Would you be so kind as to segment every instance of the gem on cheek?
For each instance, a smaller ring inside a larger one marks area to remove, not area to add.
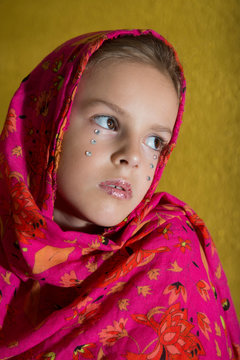
[[[99,129],[95,129],[94,132],[94,133],[98,135],[100,132],[100,130]]]
[[[154,166],[151,162],[150,167],[150,168],[154,168]]]
[[[149,176],[147,176],[147,181],[150,181],[151,179],[151,177]]]
[[[91,144],[96,144],[96,140],[95,139],[91,139],[90,143],[91,141]]]
[[[155,161],[157,159],[157,155],[154,155],[153,158]]]
[[[90,151],[85,151],[85,155],[89,157],[93,155],[92,154]]]

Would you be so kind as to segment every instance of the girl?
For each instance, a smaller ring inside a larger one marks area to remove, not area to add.
[[[154,193],[165,165],[176,143],[185,101],[185,82],[182,68],[172,47],[164,38],[152,30],[119,30],[96,32],[80,36],[65,43],[44,59],[22,83],[12,100],[0,140],[1,249],[0,262],[1,318],[0,359],[175,359],[239,359],[239,327],[224,273],[213,242],[203,222],[190,207],[167,193]]]

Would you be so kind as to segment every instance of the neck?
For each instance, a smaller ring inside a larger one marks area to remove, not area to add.
[[[80,216],[76,216],[74,211],[70,208],[65,205],[61,207],[61,200],[57,197],[55,202],[54,209],[53,220],[60,226],[63,231],[76,231],[83,232],[91,234],[102,234],[104,231],[104,227],[95,224],[90,222],[85,219],[81,218]]]

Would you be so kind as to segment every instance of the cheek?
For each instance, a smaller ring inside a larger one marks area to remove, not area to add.
[[[151,186],[152,182],[154,178],[155,171],[157,166],[157,159],[153,159],[153,156],[150,157],[152,157],[152,161],[151,162],[151,158],[147,160],[145,158],[145,163],[143,164],[142,169],[137,178],[138,184],[138,198],[141,200],[146,194]]]
[[[90,182],[96,178],[102,165],[103,165],[103,160],[106,159],[106,154],[103,153],[102,147],[98,144],[91,144],[91,138],[85,136],[84,140],[81,139],[69,141],[65,141],[61,155],[58,169],[57,174],[57,182],[62,185],[60,187],[72,186],[80,188],[84,181],[86,186],[86,179],[90,179]]]
[[[146,183],[147,185],[145,186],[149,188],[151,184],[154,177],[155,172],[158,162],[160,154],[161,153],[157,153],[150,150],[150,152],[148,149],[147,154],[148,155],[145,155],[143,166],[144,179],[143,179]]]

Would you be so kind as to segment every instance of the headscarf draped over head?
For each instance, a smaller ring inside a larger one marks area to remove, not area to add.
[[[150,189],[137,207],[121,223],[98,234],[62,230],[53,220],[54,201],[56,194],[56,175],[63,137],[68,125],[71,108],[79,82],[90,57],[106,40],[128,35],[136,36],[150,34],[172,47],[163,37],[154,30],[129,30],[101,31],[82,35],[68,41],[53,51],[24,79],[12,99],[0,140],[0,234],[1,238],[0,271],[0,359],[113,359],[190,359],[213,358],[236,359],[239,355],[239,327],[225,277],[214,244],[204,223],[189,206],[167,193],[154,193],[163,169],[176,143],[183,112],[185,99],[185,79],[182,71],[179,109],[171,141],[161,154]]]

